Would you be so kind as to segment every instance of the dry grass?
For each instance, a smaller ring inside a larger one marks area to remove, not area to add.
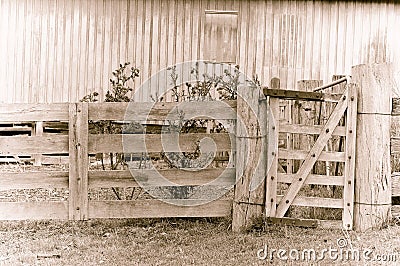
[[[345,237],[341,230],[328,230],[273,226],[240,234],[231,232],[229,219],[204,219],[151,219],[93,220],[82,222],[67,222],[53,221],[31,222],[0,222],[0,265],[269,265],[286,265],[290,262],[294,265],[311,265],[311,261],[282,261],[276,258],[272,261],[257,259],[257,251],[267,245],[269,249],[311,249],[320,250],[331,247],[337,248],[337,239]],[[400,227],[393,224],[380,231],[372,231],[362,234],[350,232],[350,241],[354,248],[368,248],[373,250],[373,254],[391,254],[400,252]],[[339,263],[328,258],[320,262],[321,265],[334,265]],[[363,262],[346,262],[346,265],[359,265]]]

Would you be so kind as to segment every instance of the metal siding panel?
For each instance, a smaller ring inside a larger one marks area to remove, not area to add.
[[[95,90],[101,92],[102,97],[109,88],[111,73],[121,63],[128,61],[141,69],[140,78],[135,81],[135,88],[160,69],[178,62],[206,58],[203,52],[218,38],[203,38],[219,32],[220,41],[231,40],[229,48],[213,56],[229,57],[229,53],[234,54],[237,42],[237,62],[248,75],[258,74],[265,85],[271,77],[281,77],[282,85],[291,87],[300,79],[322,79],[327,83],[333,74],[349,74],[353,65],[368,62],[394,61],[396,73],[400,73],[397,48],[399,43],[396,30],[399,21],[400,5],[392,1],[378,3],[329,1],[236,1],[154,0],[150,1],[138,0],[105,1],[49,0],[27,1],[1,0],[0,34],[7,37],[0,40],[0,57],[3,63],[0,67],[0,102],[57,102],[77,101],[86,94]],[[229,28],[234,22],[222,21],[217,28],[205,25],[205,9],[240,11],[237,18],[238,25],[235,42],[235,28]],[[147,99],[161,89],[161,84],[156,82],[152,91],[138,99]],[[168,81],[163,81],[162,86],[168,86]]]

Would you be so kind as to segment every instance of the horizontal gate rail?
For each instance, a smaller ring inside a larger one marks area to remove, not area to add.
[[[299,100],[318,101],[337,102],[341,99],[341,94],[327,94],[319,92],[296,91],[294,90],[274,89],[264,88],[263,91],[264,95],[288,100],[292,99]]]

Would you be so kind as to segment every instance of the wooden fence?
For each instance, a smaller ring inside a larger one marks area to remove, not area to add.
[[[45,188],[58,188],[66,190],[68,194],[68,201],[0,202],[0,220],[43,219],[62,219],[83,220],[93,218],[115,218],[174,217],[178,216],[191,217],[214,217],[231,215],[232,200],[219,199],[202,205],[205,199],[184,199],[176,200],[176,204],[169,204],[156,199],[124,200],[88,200],[89,189],[102,188],[123,188],[140,186],[129,170],[89,170],[89,155],[100,153],[115,153],[176,152],[177,150],[163,150],[159,134],[133,134],[129,135],[115,134],[91,134],[89,130],[89,122],[103,120],[124,121],[127,110],[133,110],[132,116],[138,121],[155,120],[164,120],[165,116],[178,103],[156,103],[149,115],[141,110],[147,110],[153,103],[130,103],[131,107],[127,109],[128,103],[63,103],[59,104],[6,104],[0,106],[1,118],[2,122],[25,122],[42,121],[69,122],[69,135],[45,134],[41,136],[0,136],[0,154],[69,154],[69,170],[25,172],[0,172],[0,191]],[[198,171],[185,171],[177,169],[162,169],[157,171],[172,182],[181,185],[197,185],[206,184],[217,177],[226,186],[232,186],[235,181],[235,169],[233,163],[224,168],[208,168]],[[188,133],[180,135],[180,148],[185,152],[194,151],[195,143],[206,137],[214,139],[219,152],[231,152],[235,144],[229,133]],[[195,117],[195,109],[212,110],[212,116],[216,119],[236,120],[235,102],[230,102],[224,107],[215,102],[198,102],[186,111],[186,117]],[[156,170],[144,169],[140,171],[140,179],[148,178],[155,174]],[[129,145],[123,146],[123,137],[128,138]],[[148,147],[141,144],[145,136]]]
[[[1,122],[19,122],[68,123],[68,134],[40,134],[33,136],[0,136],[0,154],[69,154],[68,165],[52,171],[0,172],[0,192],[15,190],[60,188],[66,191],[66,200],[48,201],[7,201],[0,198],[0,220],[44,219],[83,220],[95,218],[206,217],[219,217],[233,215],[232,230],[238,230],[244,226],[250,226],[253,218],[263,214],[279,220],[290,215],[292,206],[340,209],[342,221],[326,221],[328,225],[340,223],[347,229],[351,229],[353,220],[362,217],[364,213],[353,213],[356,204],[369,205],[356,200],[363,188],[356,187],[354,181],[357,159],[355,155],[355,118],[362,113],[356,111],[357,94],[355,84],[336,87],[338,94],[317,94],[310,92],[279,90],[279,80],[273,78],[270,88],[261,93],[258,89],[240,88],[238,101],[186,102],[184,112],[171,115],[171,110],[182,109],[181,103],[166,102],[150,103],[83,103],[41,104],[0,104]],[[179,152],[192,153],[203,147],[201,141],[208,138],[213,140],[217,151],[227,154],[227,162],[221,167],[210,165],[203,169],[138,168],[134,171],[124,170],[97,170],[90,167],[91,155],[108,153],[130,154],[173,153]],[[218,133],[210,131],[179,134],[179,145],[163,145],[161,131],[116,132],[108,133],[91,132],[91,124],[102,121],[126,122],[127,117],[138,122],[167,120],[208,119],[231,122],[233,127]],[[209,184],[217,178],[225,188],[235,188],[233,197],[219,197],[215,201],[208,198],[141,198],[133,200],[101,199],[90,199],[91,189],[105,189],[171,186],[154,179],[158,174],[179,186],[193,186]],[[319,195],[311,196],[299,193],[306,184],[312,190],[321,186],[326,190],[339,188],[340,196],[326,197]],[[300,81],[299,86],[305,91],[320,86],[319,81]],[[399,151],[398,137],[393,137],[391,147],[392,155]],[[380,208],[387,210],[387,195],[383,195]],[[393,118],[399,114],[395,103],[391,114]],[[359,174],[359,183],[366,182]],[[379,83],[370,85],[382,89]],[[370,112],[368,116],[382,114]],[[381,222],[371,221],[374,226]],[[368,71],[360,67],[359,72]],[[315,103],[316,99],[325,105]],[[312,104],[305,102],[312,99]],[[385,153],[385,146],[380,150]],[[199,110],[203,111],[199,117]]]

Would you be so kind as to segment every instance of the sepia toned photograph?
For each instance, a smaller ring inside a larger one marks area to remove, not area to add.
[[[400,265],[400,33],[400,2],[393,0],[374,1],[276,0],[0,0],[0,266],[57,265],[321,265]]]

